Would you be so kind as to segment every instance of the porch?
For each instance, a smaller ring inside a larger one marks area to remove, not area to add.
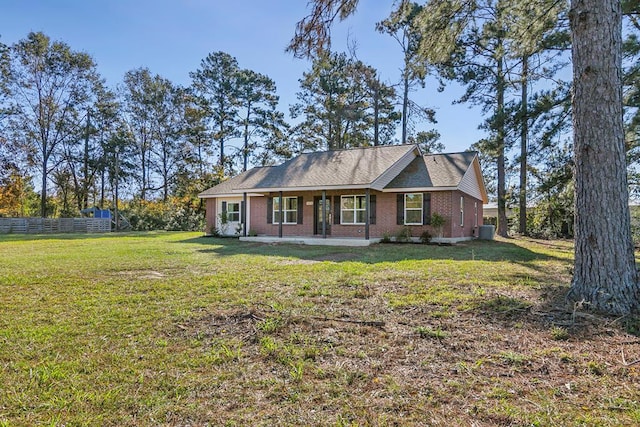
[[[329,237],[325,238],[321,237],[297,236],[285,236],[281,237],[275,236],[248,236],[246,237],[240,236],[239,241],[262,243],[276,243],[297,244],[312,245],[335,246],[358,247],[366,247],[381,242],[382,238],[372,238],[368,239],[345,237]],[[431,239],[431,243],[438,244],[455,244],[476,239],[475,237],[441,238],[436,238]],[[415,243],[420,243],[420,239],[412,236],[411,241]]]
[[[313,245],[338,246],[365,247],[375,243],[379,243],[381,239],[377,238],[366,239],[360,238],[338,237],[329,237],[325,238],[321,237],[297,236],[285,236],[281,237],[275,236],[242,236],[238,238],[241,241],[261,243],[281,243],[294,244]]]

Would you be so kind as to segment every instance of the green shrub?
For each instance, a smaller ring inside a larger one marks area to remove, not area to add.
[[[151,201],[135,200],[126,204],[120,209],[120,213],[127,218],[131,225],[132,230],[139,231],[164,230],[173,231],[198,231],[204,229],[204,212],[199,206],[198,202],[187,198],[171,198],[165,202],[159,201]]]
[[[430,220],[430,224],[433,228],[433,229],[437,231],[439,237],[441,238],[443,234],[443,228],[446,222],[446,218],[436,212],[434,212],[431,216]]]
[[[382,243],[390,243],[391,241],[391,236],[389,232],[384,232],[380,241]]]
[[[409,227],[405,226],[398,230],[398,231],[395,236],[395,241],[398,242],[406,242],[410,241],[411,237],[411,231]]]

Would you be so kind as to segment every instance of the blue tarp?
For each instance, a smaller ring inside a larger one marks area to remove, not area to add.
[[[100,209],[96,207],[92,207],[92,208],[83,209],[81,212],[84,214],[91,214],[95,218],[106,218],[108,219],[112,217],[111,215],[111,211],[107,209],[103,210]]]

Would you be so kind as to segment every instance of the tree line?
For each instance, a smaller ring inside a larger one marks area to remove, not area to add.
[[[357,52],[331,52],[321,24],[337,11],[353,11],[358,2],[321,0],[311,14],[325,14],[321,20],[303,19],[289,49],[296,56],[312,58],[310,69],[301,76],[296,102],[289,107],[288,117],[278,109],[277,87],[270,77],[241,67],[231,54],[211,52],[190,75],[191,85],[183,88],[144,67],[128,71],[116,89],[107,87],[91,57],[41,33],[33,33],[11,46],[0,44],[2,78],[0,89],[0,214],[15,215],[36,214],[69,216],[88,206],[113,206],[117,191],[121,198],[139,201],[193,200],[197,193],[223,179],[253,166],[277,163],[302,151],[336,149],[392,143],[420,143],[426,151],[444,151],[437,130],[417,131],[419,123],[435,122],[435,112],[426,105],[431,99],[415,99],[415,90],[436,78],[440,83],[426,92],[434,96],[452,80],[466,88],[458,102],[481,108],[485,122],[476,124],[489,135],[468,145],[481,153],[489,191],[499,207],[498,232],[504,236],[512,229],[541,237],[572,236],[574,212],[572,114],[571,98],[569,8],[567,1],[456,1],[398,2],[387,18],[375,24],[376,30],[395,39],[403,58],[397,83],[383,82],[375,68],[357,59]],[[626,144],[631,190],[637,194],[638,178],[638,60],[640,27],[635,2],[625,1],[624,84]],[[515,207],[520,216],[514,224],[506,219],[507,206]],[[38,203],[34,200],[33,178],[41,190]]]
[[[74,50],[64,42],[52,40],[44,33],[31,33],[11,46],[0,44],[0,216],[78,216],[80,210],[93,206],[106,208],[114,205],[117,198],[142,203],[168,203],[180,198],[193,205],[197,193],[250,167],[274,164],[303,151],[337,149],[396,143],[395,128],[404,118],[395,108],[402,103],[394,86],[380,80],[376,69],[359,60],[352,54],[332,53],[315,60],[301,78],[297,102],[289,108],[292,125],[278,108],[279,99],[275,83],[269,76],[241,67],[233,56],[224,52],[213,52],[202,60],[198,69],[190,73],[191,84],[185,88],[145,68],[129,70],[115,89],[108,87],[91,55]],[[407,136],[437,148],[435,132]],[[41,190],[36,201],[35,186]]]

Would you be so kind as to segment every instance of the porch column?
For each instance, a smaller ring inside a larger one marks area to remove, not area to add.
[[[365,239],[369,241],[370,235],[370,229],[369,231],[370,223],[370,190],[368,187],[365,191]]]
[[[322,214],[322,232],[323,238],[327,238],[326,227],[327,216],[326,211],[326,190],[322,190],[322,200],[321,204]]]
[[[283,205],[284,201],[283,200],[283,193],[281,190],[279,193],[279,238],[283,238]]]
[[[243,203],[244,207],[242,210],[242,217],[241,219],[243,227],[243,237],[247,237],[247,220],[246,222],[247,216],[247,207],[248,209],[247,202],[247,194],[245,191],[243,194]]]

